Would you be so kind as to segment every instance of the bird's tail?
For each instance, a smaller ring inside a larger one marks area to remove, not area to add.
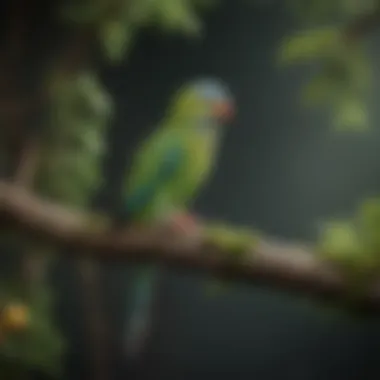
[[[125,352],[128,359],[136,359],[142,354],[151,333],[153,318],[153,311],[159,272],[158,268],[154,266],[150,266],[141,270],[137,274],[137,278],[133,281],[132,288],[131,312],[127,318],[124,328],[124,332]]]

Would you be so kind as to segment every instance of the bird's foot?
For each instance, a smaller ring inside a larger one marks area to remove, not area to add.
[[[177,213],[173,215],[170,221],[170,225],[174,231],[187,235],[194,235],[198,233],[199,231],[199,225],[198,221],[196,217],[188,213]]]

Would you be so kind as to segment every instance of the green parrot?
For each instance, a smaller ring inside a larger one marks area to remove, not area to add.
[[[221,81],[211,78],[202,78],[186,84],[179,90],[169,108],[166,116],[157,129],[141,144],[132,161],[132,165],[123,192],[123,208],[124,218],[135,223],[143,224],[164,222],[186,234],[191,232],[196,225],[195,219],[186,211],[212,173],[215,166],[225,124],[232,119],[235,107],[230,91]],[[124,337],[126,356],[130,359],[140,355],[150,334],[152,319],[152,308],[160,270],[155,264],[139,270],[133,282],[132,289],[133,295],[132,314],[126,319]]]

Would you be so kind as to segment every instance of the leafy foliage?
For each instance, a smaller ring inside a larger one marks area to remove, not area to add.
[[[365,13],[373,11],[377,5],[378,1],[376,0],[287,0],[288,5],[292,12],[299,22],[306,25],[312,26],[316,24],[319,25],[324,23],[339,22],[346,22],[352,17]]]
[[[14,374],[21,374],[31,369],[42,371],[52,376],[59,376],[62,370],[61,365],[61,357],[64,348],[64,344],[58,332],[52,324],[50,315],[52,296],[44,289],[40,289],[40,291],[35,293],[33,298],[25,299],[25,295],[20,283],[9,282],[3,282],[0,286],[0,304],[2,308],[7,305],[16,302],[24,303],[28,313],[26,328],[18,331],[8,331],[4,323],[0,323],[1,340],[0,349],[0,365],[2,375],[9,372],[9,378],[17,378]]]
[[[181,33],[194,36],[201,34],[202,26],[199,16],[199,11],[211,6],[213,2],[209,0],[127,0],[117,1],[85,0],[77,1],[79,0],[66,3],[62,10],[62,16],[67,20],[74,23],[92,25],[98,30],[98,38],[103,51],[110,62],[119,63],[124,57],[133,44],[139,29],[143,27],[152,26],[156,27],[163,31]]]
[[[341,267],[346,275],[354,281],[356,285],[370,282],[380,269],[380,198],[373,198],[365,201],[359,206],[355,216],[351,219],[330,221],[323,226],[320,237],[318,246],[321,257],[335,263]]]
[[[334,129],[343,131],[350,130],[359,131],[367,129],[370,125],[369,120],[368,100],[373,80],[369,54],[366,45],[365,36],[350,35],[352,26],[358,16],[370,16],[379,11],[380,4],[378,0],[359,1],[355,0],[289,0],[304,29],[285,38],[279,49],[279,63],[286,66],[293,65],[307,65],[314,74],[301,90],[301,99],[303,106],[325,106],[332,112]],[[351,296],[360,294],[372,281],[380,268],[380,200],[375,198],[365,201],[358,209],[354,217],[346,220],[331,220],[323,224],[317,247],[322,257],[340,267],[352,286]]]
[[[348,45],[344,42],[344,35],[342,30],[332,27],[326,27],[297,33],[285,40],[280,50],[280,62],[284,64],[315,64],[318,72],[303,88],[301,94],[303,104],[309,106],[318,106],[322,105],[329,106],[333,113],[334,126],[339,130],[349,129],[353,130],[362,129],[368,127],[368,113],[366,100],[370,90],[371,78],[371,69],[368,56],[364,45],[359,42]]]
[[[349,22],[355,17],[362,14],[376,11],[380,5],[379,1],[371,0],[366,1],[350,0],[333,1],[321,0],[293,0],[292,5],[300,17],[309,26],[304,30],[294,34],[284,39],[279,51],[279,62],[284,65],[295,65],[306,64],[316,69],[317,73],[303,88],[301,92],[302,104],[309,106],[326,106],[333,112],[333,124],[337,130],[363,130],[369,127],[367,99],[371,91],[372,73],[369,56],[365,44],[361,39],[351,40],[346,39],[346,28]],[[329,26],[323,26],[325,22]]]
[[[93,72],[81,72],[76,75],[68,77],[63,77],[59,74],[51,78],[50,87],[50,94],[51,104],[46,122],[47,126],[41,151],[41,159],[37,174],[36,189],[41,195],[72,207],[87,209],[91,204],[92,198],[102,185],[103,177],[101,170],[101,162],[105,148],[104,144],[106,128],[109,123],[113,107],[108,95]],[[17,355],[19,361],[23,362],[28,369],[39,365],[43,371],[51,373],[59,370],[61,356],[63,348],[60,343],[61,339],[58,331],[53,328],[48,322],[52,315],[48,308],[44,307],[44,303],[38,302],[34,308],[33,327],[26,336],[11,340],[3,348],[8,356]],[[43,295],[42,289],[35,292],[39,297]],[[38,350],[34,345],[41,346]]]
[[[102,184],[101,161],[105,149],[104,142],[104,132],[112,112],[112,106],[110,100],[94,74],[88,72],[84,72],[72,78],[58,78],[52,87],[52,102],[50,112],[49,128],[43,149],[38,185],[38,189],[43,195],[69,205],[80,207],[87,207],[92,197]]]

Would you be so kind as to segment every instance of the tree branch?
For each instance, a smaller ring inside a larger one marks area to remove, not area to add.
[[[231,264],[226,252],[217,247],[200,241],[194,242],[155,227],[129,227],[121,232],[111,231],[92,222],[93,216],[71,211],[60,206],[37,198],[20,187],[2,182],[0,186],[0,220],[8,226],[73,249],[65,251],[68,255],[78,255],[90,257],[106,262],[155,262],[179,269],[210,273],[220,277],[240,279],[259,284],[263,284],[326,298],[342,297],[347,289],[342,275],[329,264],[319,259],[308,245],[289,244],[263,240],[246,255],[239,264]],[[380,283],[375,285],[361,300],[364,306],[377,309],[380,304]]]
[[[348,24],[345,29],[345,38],[347,43],[351,43],[374,31],[378,27],[380,26],[380,9],[377,9],[360,15],[355,18],[350,22]]]

